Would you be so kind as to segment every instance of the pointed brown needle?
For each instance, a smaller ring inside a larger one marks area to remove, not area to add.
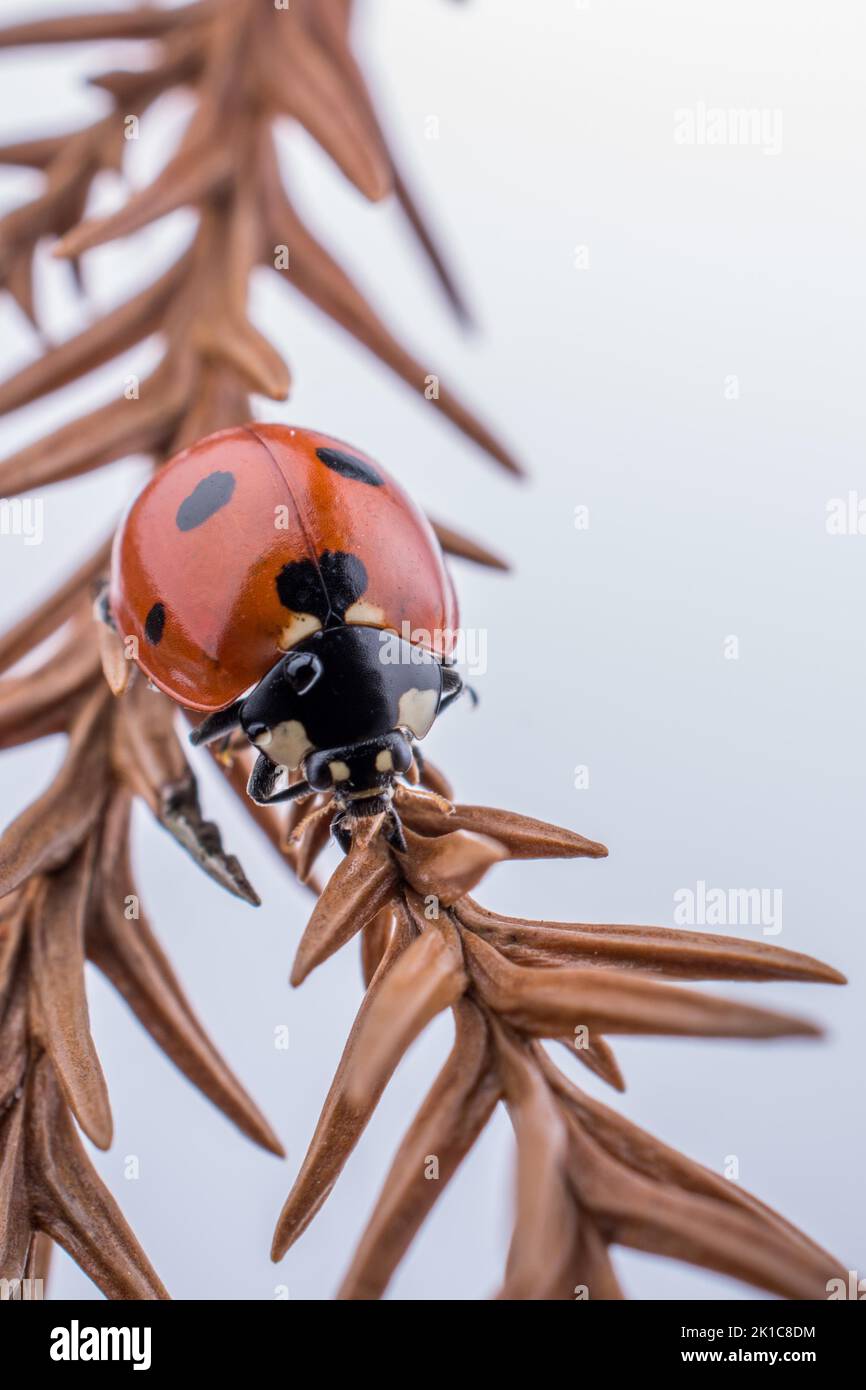
[[[33,1032],[45,1046],[66,1099],[83,1130],[99,1149],[110,1147],[113,1126],[106,1083],[92,1038],[84,984],[84,934],[92,887],[96,843],[93,836],[68,864],[39,885],[31,910],[30,948],[33,986],[32,999],[36,1017]]]
[[[108,1298],[152,1300],[168,1299],[168,1295],[115,1202],[94,1171],[70,1119],[46,1056],[34,1063],[28,1083],[27,1108],[27,1154],[34,1229],[45,1233],[62,1246]]]
[[[348,1104],[345,1092],[345,1075],[351,1059],[355,1039],[362,1028],[366,1014],[372,1006],[391,969],[408,943],[408,933],[405,921],[401,921],[394,932],[367,992],[347,1041],[306,1155],[279,1217],[272,1242],[272,1260],[278,1261],[303,1232],[326,1201],[378,1102],[380,1092],[372,1094],[363,1110]]]
[[[582,1026],[599,1032],[664,1034],[717,1037],[772,1037],[820,1035],[815,1025],[801,1019],[632,976],[605,971],[562,968],[555,971],[516,966],[472,934],[466,932],[463,941],[468,968],[476,988],[494,1012],[503,1016],[518,1030],[539,1037],[556,1037]]]
[[[291,983],[296,986],[302,983],[308,974],[354,936],[392,900],[399,880],[399,874],[392,857],[379,839],[378,824],[369,827],[368,834],[357,836],[349,853],[334,872],[319,899],[298,947],[291,975]]]
[[[493,1062],[487,1025],[476,1007],[465,998],[455,1006],[455,1041],[449,1057],[421,1106],[395,1156],[376,1205],[337,1297],[347,1300],[366,1300],[380,1298],[421,1225],[487,1124],[501,1094],[501,1079]]]
[[[529,1048],[497,1024],[494,1031],[498,1064],[502,1073],[506,1104],[511,1115],[517,1141],[518,1159],[516,1221],[500,1298],[508,1300],[549,1299],[569,1297],[568,1276],[573,1248],[578,1236],[578,1216],[568,1183],[569,1135],[566,1119]]]
[[[87,699],[74,721],[65,761],[51,786],[10,825],[0,839],[0,895],[7,893],[35,873],[59,868],[86,838],[98,818],[105,793],[105,773],[107,757],[106,703],[111,697],[103,687]]]
[[[372,1094],[378,1094],[411,1043],[437,1014],[456,1003],[467,988],[468,979],[464,968],[459,936],[452,922],[443,914],[442,918],[424,924],[420,934],[412,941],[388,975],[356,1036],[351,1058],[345,1073],[346,1096],[349,1103],[364,1108]],[[413,914],[416,931],[419,925],[419,914]]]
[[[546,967],[569,966],[615,968],[674,978],[698,980],[717,979],[771,980],[784,979],[842,984],[846,978],[833,968],[809,956],[771,945],[707,933],[648,926],[541,922],[500,916],[466,897],[460,905],[460,916],[465,925],[517,964]]]

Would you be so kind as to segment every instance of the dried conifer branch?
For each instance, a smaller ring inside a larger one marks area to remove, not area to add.
[[[117,399],[0,462],[0,494],[8,497],[66,480],[139,452],[158,464],[200,435],[250,419],[252,390],[280,400],[289,390],[288,368],[247,317],[249,278],[259,264],[278,270],[422,393],[429,370],[402,349],[337,265],[300,223],[283,191],[271,127],[285,113],[304,124],[366,197],[396,192],[456,309],[460,298],[394,166],[350,50],[343,3],[293,5],[290,12],[244,0],[204,0],[183,8],[58,17],[0,30],[0,47],[138,37],[157,45],[150,65],[93,79],[106,94],[107,113],[78,132],[5,145],[0,161],[40,169],[45,179],[39,196],[0,219],[0,281],[33,323],[32,266],[38,242],[51,236],[76,270],[84,250],[136,230],[180,206],[193,205],[200,216],[192,244],[156,282],[0,384],[0,412],[13,411],[83,377],[156,333],[163,339],[163,358],[135,400]],[[201,808],[168,701],[133,679],[131,665],[90,618],[94,581],[104,572],[109,547],[103,544],[59,590],[0,640],[0,672],[8,672],[52,637],[60,646],[30,670],[0,681],[0,748],[58,733],[68,736],[67,757],[52,785],[0,838],[0,901],[16,908],[3,925],[4,972],[0,984],[5,1089],[0,1106],[15,1131],[6,1172],[12,1174],[30,1125],[34,1155],[63,1140],[70,1202],[90,1200],[103,1254],[56,1216],[57,1198],[20,1197],[3,1230],[1,1272],[17,1278],[47,1232],[62,1242],[111,1297],[162,1291],[135,1242],[73,1143],[74,1129],[56,1116],[67,1103],[94,1142],[105,1146],[112,1130],[107,1096],[87,1024],[82,972],[85,952],[108,976],[167,1055],[252,1139],[279,1154],[279,1141],[206,1037],[145,920],[124,915],[136,896],[126,849],[130,799],[136,796],[212,877],[248,902],[258,898]],[[92,180],[101,170],[121,167],[127,118],[142,115],[158,95],[179,84],[193,87],[197,105],[189,128],[159,176],[108,219],[82,222]],[[261,810],[243,802],[289,865],[308,881],[311,868],[287,842],[296,812]],[[513,472],[511,457],[445,389],[438,407]],[[449,527],[441,532],[448,547],[479,563],[502,566],[497,557]],[[246,755],[239,751],[218,760],[235,791],[246,785]],[[50,1116],[58,1135],[38,1133]]]
[[[271,1253],[278,1260],[303,1232],[332,1189],[403,1053],[435,1015],[449,1008],[455,1017],[455,1041],[450,1055],[402,1143],[338,1296],[349,1299],[380,1298],[428,1212],[502,1099],[512,1116],[517,1144],[517,1210],[501,1299],[622,1298],[607,1249],[617,1243],[691,1262],[791,1298],[824,1298],[827,1280],[839,1274],[839,1263],[756,1199],[671,1150],[582,1094],[555,1065],[541,1042],[555,1039],[618,1090],[624,1084],[606,1035],[617,1033],[766,1038],[818,1034],[809,1021],[666,984],[662,980],[779,979],[843,982],[840,973],[812,958],[767,945],[652,927],[536,922],[502,916],[480,906],[468,894],[492,864],[508,858],[600,857],[606,849],[573,833],[508,813],[454,804],[426,790],[405,787],[397,797],[408,849],[402,854],[385,841],[380,817],[359,822],[350,851],[324,890],[298,949],[292,976],[294,984],[353,935],[363,933],[367,990],[309,1150],[279,1219]],[[320,837],[321,807],[295,828],[295,838]],[[438,1182],[426,1180],[431,1155],[438,1161]]]

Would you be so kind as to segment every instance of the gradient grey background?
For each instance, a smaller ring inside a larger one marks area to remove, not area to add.
[[[291,361],[297,382],[290,404],[259,403],[261,417],[321,427],[370,450],[434,511],[515,557],[511,579],[456,566],[465,625],[489,630],[489,665],[478,711],[457,707],[427,743],[467,799],[517,807],[607,842],[608,861],[500,866],[481,898],[509,912],[590,921],[671,923],[678,887],[782,888],[784,946],[817,954],[850,973],[850,987],[710,986],[826,1021],[825,1042],[617,1041],[629,1091],[619,1099],[581,1069],[581,1085],[714,1170],[737,1155],[741,1181],[866,1275],[863,1102],[863,603],[866,536],[828,537],[826,502],[864,485],[864,18],[856,3],[551,0],[367,0],[357,38],[397,145],[470,293],[481,331],[466,339],[456,330],[394,207],[367,207],[302,133],[286,139],[287,168],[301,208],[410,346],[491,421],[531,468],[531,484],[515,486],[340,332],[264,272],[253,288],[253,317]],[[273,1223],[303,1154],[361,993],[357,955],[351,946],[291,992],[287,972],[309,905],[199,756],[206,801],[266,902],[256,913],[207,882],[143,813],[136,822],[136,859],[145,906],[210,1031],[288,1145],[287,1164],[254,1149],[169,1066],[100,977],[91,979],[92,1024],[112,1093],[117,1140],[94,1160],[175,1298],[329,1297],[333,1294],[400,1136],[450,1044],[444,1019],[412,1048],[323,1213],[278,1269],[267,1258]],[[501,1112],[438,1205],[391,1289],[402,1299],[476,1298],[495,1290],[508,1242],[514,1145]],[[88,552],[144,476],[135,461],[45,494],[45,544],[0,539],[0,619],[9,624]],[[102,99],[80,77],[130,59],[127,47],[0,54],[0,138],[47,132],[98,113]],[[86,258],[89,307],[76,303],[64,268],[44,257],[40,299],[57,339],[154,277],[190,232],[184,214]],[[686,147],[674,142],[674,111],[699,104],[782,110],[783,149]],[[153,344],[2,424],[2,455],[123,389],[125,375],[154,361]],[[625,1290],[635,1298],[756,1297],[738,1284],[645,1255],[617,1253]],[[4,822],[47,783],[62,753],[57,739],[0,759]],[[153,174],[189,108],[174,100],[154,110],[133,153],[133,184]],[[0,308],[4,376],[38,350],[16,309]],[[64,1256],[51,1286],[56,1296],[98,1296]],[[0,196],[6,208],[37,185],[27,171],[1,171]],[[107,178],[95,206],[115,207],[122,190]],[[3,1],[3,19],[32,14],[34,6]],[[140,1180],[124,1180],[125,1155],[139,1156]],[[574,530],[575,506],[590,507],[589,530]],[[590,788],[574,790],[575,765],[589,766]],[[279,1024],[291,1030],[287,1054],[272,1044]],[[723,642],[738,635],[740,660],[724,660]],[[588,247],[589,268],[575,269],[575,247]],[[40,15],[81,5],[40,1]],[[739,377],[739,400],[724,397],[729,376]],[[427,117],[439,117],[439,139],[426,139]]]

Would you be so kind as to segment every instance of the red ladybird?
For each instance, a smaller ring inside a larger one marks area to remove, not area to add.
[[[191,737],[196,744],[223,738],[239,725],[261,753],[249,782],[249,794],[261,804],[332,789],[345,812],[358,802],[390,808],[393,779],[412,765],[412,740],[424,738],[440,709],[464,688],[450,659],[458,621],[454,591],[429,522],[392,478],[367,456],[326,435],[287,426],[254,424],[218,432],[182,452],[157,473],[129,510],[115,541],[108,601],[111,619],[123,638],[135,638],[136,662],[154,684],[187,708],[210,713]],[[276,790],[284,771],[301,768],[305,780]]]

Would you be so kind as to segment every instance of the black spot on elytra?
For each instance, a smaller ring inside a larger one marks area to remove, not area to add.
[[[377,487],[384,485],[384,480],[370,464],[350,454],[330,448],[317,448],[316,455],[328,468],[349,479]]]
[[[308,613],[317,617],[324,627],[344,619],[346,610],[362,596],[368,586],[368,575],[363,562],[351,553],[326,551],[319,557],[318,565],[307,559],[286,564],[275,579],[278,595],[283,606],[295,613]]]
[[[192,493],[181,503],[176,515],[176,524],[181,531],[189,531],[202,524],[229,502],[233,494],[236,480],[232,473],[225,471],[215,471],[199,481]]]
[[[286,564],[276,577],[276,587],[281,604],[294,612],[311,613],[323,620],[329,606],[319,573],[312,561],[306,559]]]
[[[150,609],[145,620],[144,629],[146,640],[153,645],[159,644],[163,635],[165,620],[165,608],[161,602],[157,602]]]

